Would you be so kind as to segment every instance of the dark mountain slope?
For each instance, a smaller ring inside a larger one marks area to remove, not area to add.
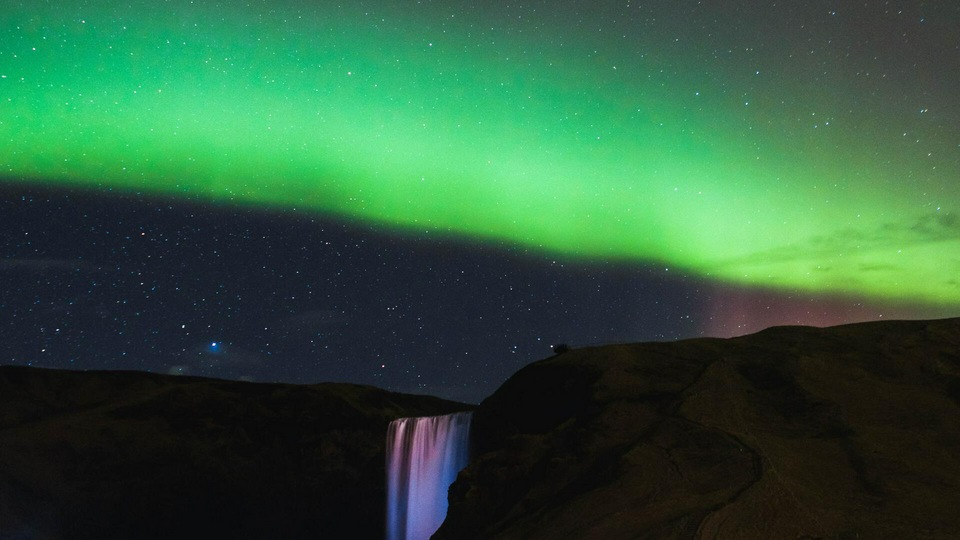
[[[442,414],[467,407],[430,397],[395,394],[374,388],[346,384],[296,385],[260,384],[126,372],[76,372],[0,366],[0,538],[51,539],[174,538],[383,538],[384,521],[384,448],[387,423],[397,417]]]
[[[436,539],[563,539],[704,538],[751,539],[960,538],[960,320],[867,323],[830,328],[783,327],[740,338],[607,346],[572,351],[525,367],[480,405],[474,416],[475,458],[452,488],[449,515]]]

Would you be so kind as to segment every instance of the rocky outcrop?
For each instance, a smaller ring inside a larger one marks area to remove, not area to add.
[[[451,489],[448,517],[434,539],[604,539],[665,538],[753,539],[960,538],[960,388],[960,319],[933,321],[867,323],[830,328],[784,327],[730,340],[708,339],[576,349],[523,368],[474,412],[475,457]]]
[[[74,372],[0,366],[0,538],[56,539],[157,538],[384,538],[384,439],[388,422],[396,417],[444,414],[467,407],[429,397],[394,394],[374,388],[345,384],[297,385],[259,384],[125,372]]]

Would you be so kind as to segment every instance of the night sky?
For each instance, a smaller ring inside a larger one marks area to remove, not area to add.
[[[953,2],[486,1],[248,2],[2,2],[0,33],[0,363],[83,369],[130,369],[264,381],[358,383],[477,402],[520,367],[551,354],[551,346],[739,335],[777,324],[828,324],[890,318],[960,316],[960,4]]]

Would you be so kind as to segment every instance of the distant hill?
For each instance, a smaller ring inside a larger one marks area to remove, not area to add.
[[[0,539],[51,540],[55,539],[240,538],[383,538],[384,523],[384,449],[387,424],[396,417],[443,414],[468,407],[434,398],[391,393],[375,388],[344,384],[296,385],[258,384],[129,372],[77,372],[0,366]]]
[[[704,339],[575,349],[521,369],[474,412],[474,438],[477,454],[452,488],[448,518],[434,538],[445,539],[879,539],[960,539],[960,319],[878,322],[828,328],[780,327],[737,339]]]

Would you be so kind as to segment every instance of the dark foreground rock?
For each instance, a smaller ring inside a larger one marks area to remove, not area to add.
[[[396,394],[369,387],[341,384],[303,386],[249,383],[126,372],[74,372],[0,366],[0,539],[272,538],[383,538],[385,434],[388,422],[396,417],[444,414],[466,406],[429,397]]]
[[[702,339],[670,343],[609,346],[570,351],[522,369],[481,405],[474,415],[475,458],[452,488],[449,516],[435,538],[446,539],[793,539],[958,539],[960,530],[960,319],[937,321],[867,323],[824,329],[800,327],[776,328],[733,340]]]

